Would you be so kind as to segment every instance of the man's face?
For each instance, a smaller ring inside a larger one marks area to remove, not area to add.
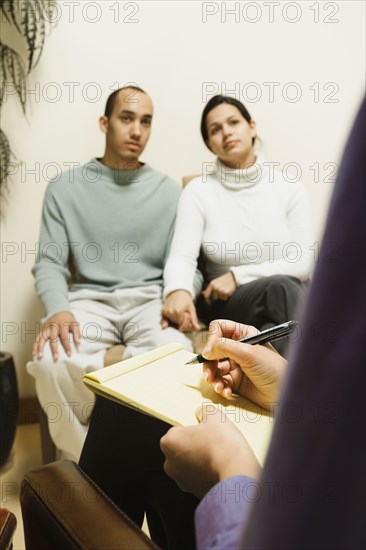
[[[124,164],[123,168],[127,169],[133,166],[138,160],[146,145],[150,135],[153,110],[152,102],[147,94],[131,89],[127,89],[120,91],[117,97],[110,117],[101,116],[100,123],[101,129],[106,135],[106,147],[105,156],[108,160],[108,163],[122,168],[121,164]]]

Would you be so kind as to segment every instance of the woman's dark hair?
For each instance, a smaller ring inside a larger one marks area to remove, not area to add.
[[[208,132],[206,122],[207,116],[210,111],[219,105],[224,103],[232,105],[236,107],[247,122],[250,123],[252,119],[251,116],[245,106],[238,100],[234,98],[227,96],[217,95],[212,97],[206,105],[203,111],[201,121],[201,134],[205,143],[207,144],[208,138]],[[255,140],[254,136],[252,143],[254,144]]]

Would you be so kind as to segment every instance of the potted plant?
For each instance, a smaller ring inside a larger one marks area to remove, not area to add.
[[[27,77],[32,68],[38,63],[44,46],[46,26],[51,22],[57,7],[54,0],[0,0],[0,17],[11,25],[15,32],[20,34],[24,38],[26,45],[27,59],[23,60],[22,56],[12,47],[0,41],[0,114],[5,102],[6,94],[9,86],[13,88],[19,101],[24,115],[26,114],[26,85]],[[4,465],[10,452],[15,435],[19,408],[18,390],[15,365],[12,355],[6,352],[0,352],[0,467]],[[3,198],[7,189],[12,153],[8,139],[4,131],[0,129],[0,197]]]
[[[25,40],[27,52],[26,62],[17,51],[0,40],[0,116],[8,88],[12,86],[19,100],[24,116],[26,112],[26,83],[29,72],[37,65],[43,49],[47,24],[52,22],[57,7],[55,0],[0,0],[0,14],[3,20],[5,19]],[[7,188],[12,152],[8,139],[4,131],[0,130],[0,192],[2,199]]]
[[[17,382],[16,373],[13,357],[10,353],[0,352],[0,468],[4,465],[9,455],[15,437],[19,408],[19,403]]]

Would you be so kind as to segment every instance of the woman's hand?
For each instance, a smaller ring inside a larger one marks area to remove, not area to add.
[[[223,275],[212,280],[207,287],[202,293],[206,303],[209,304],[214,300],[220,299],[225,301],[229,299],[232,294],[233,294],[237,287],[235,278],[232,272],[228,272]]]
[[[245,397],[264,408],[269,410],[276,399],[281,381],[286,370],[287,362],[282,356],[278,354],[270,344],[262,345],[243,344],[236,341],[245,337],[254,335],[259,332],[253,327],[226,320],[217,320],[210,323],[209,329],[210,335],[202,354],[208,361],[203,364],[203,371],[207,382],[213,385],[216,392],[227,398],[234,392]]]
[[[195,413],[201,424],[194,426],[171,428],[160,441],[160,446],[166,458],[164,468],[167,474],[174,479],[180,488],[195,495],[200,498],[216,483],[234,475],[244,475],[255,478],[259,477],[260,467],[256,458],[246,439],[225,414],[218,409],[203,404]]]
[[[200,324],[196,313],[196,309],[191,295],[188,291],[182,290],[178,290],[169,294],[166,299],[162,309],[162,328],[169,326],[169,321],[175,323],[180,331],[187,332],[198,331],[200,328]]]

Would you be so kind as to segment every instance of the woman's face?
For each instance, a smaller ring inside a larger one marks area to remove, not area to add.
[[[255,124],[254,120],[249,123],[243,117],[238,109],[234,105],[223,103],[212,109],[208,114],[206,118],[206,125],[208,133],[208,139],[207,144],[211,151],[227,166],[233,168],[243,168],[255,162],[255,155],[253,150],[252,141],[256,134]]]

